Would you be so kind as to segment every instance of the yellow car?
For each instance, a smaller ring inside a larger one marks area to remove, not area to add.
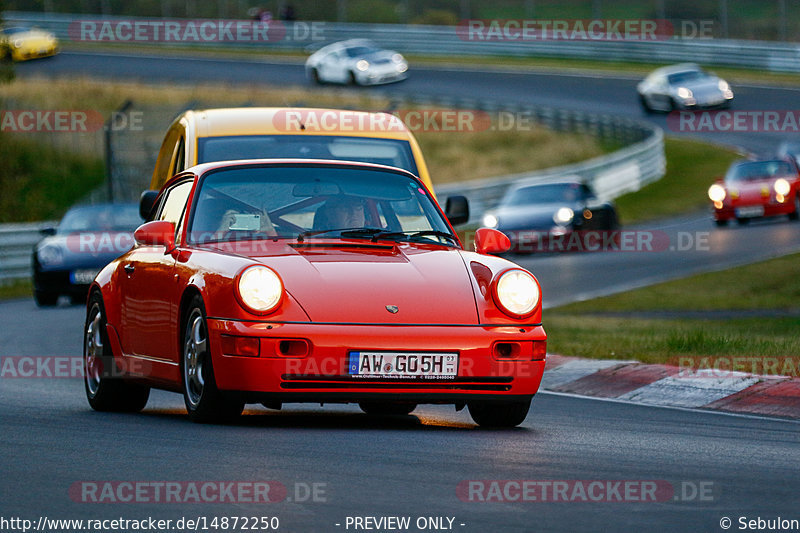
[[[158,191],[171,176],[197,164],[220,161],[262,158],[291,158],[358,161],[398,167],[419,176],[429,189],[433,189],[428,170],[417,142],[402,120],[392,114],[328,109],[302,108],[226,108],[183,112],[169,127],[159,152],[150,188]]]
[[[0,53],[9,55],[13,61],[22,61],[36,58],[52,56],[59,52],[59,44],[57,38],[52,33],[34,28],[30,28],[18,26],[0,28]]]

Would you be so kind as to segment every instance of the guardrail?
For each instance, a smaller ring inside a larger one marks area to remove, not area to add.
[[[54,227],[58,221],[47,221],[34,223],[14,224],[0,224],[0,283],[9,280],[31,277],[31,260],[33,247],[42,237],[40,230],[46,227]]]
[[[280,21],[281,31],[276,33],[276,40],[268,42],[216,42],[210,44],[232,48],[260,48],[264,50],[303,50],[310,46],[352,38],[372,39],[384,46],[406,53],[443,56],[528,56],[585,59],[590,60],[670,63],[688,61],[711,65],[744,67],[783,72],[800,72],[800,43],[791,43],[690,38],[676,38],[654,41],[612,40],[522,40],[492,41],[470,40],[460,35],[456,26],[405,25],[310,22],[301,21],[292,23]],[[79,33],[79,22],[83,20],[131,21],[138,20],[127,17],[101,17],[96,15],[52,14],[25,12],[5,12],[4,16],[8,23],[33,25],[53,31],[60,40],[68,41]],[[198,46],[198,41],[170,42],[170,44]],[[141,40],[128,42],[139,45],[160,44]],[[144,20],[178,21],[182,19],[139,19]]]

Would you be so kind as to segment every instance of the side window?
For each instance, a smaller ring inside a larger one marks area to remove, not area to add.
[[[179,183],[166,192],[166,196],[162,203],[157,220],[172,222],[176,228],[176,235],[179,235],[182,228],[183,216],[189,195],[192,189],[193,181],[190,180]]]
[[[185,139],[182,135],[179,140],[173,156],[173,159],[171,167],[170,177],[171,177],[178,173],[182,172],[185,168]]]

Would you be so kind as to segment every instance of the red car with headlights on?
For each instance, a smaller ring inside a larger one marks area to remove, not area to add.
[[[189,415],[195,421],[220,421],[240,415],[246,402],[278,408],[285,402],[356,402],[369,414],[408,414],[420,403],[466,405],[478,425],[515,427],[525,419],[545,367],[546,335],[541,323],[541,290],[535,277],[511,262],[488,254],[505,251],[511,243],[498,230],[480,229],[476,237],[476,252],[465,251],[450,224],[464,223],[469,211],[464,197],[448,198],[447,218],[420,179],[404,170],[372,164],[314,160],[254,160],[203,164],[176,175],[160,190],[143,193],[141,208],[149,221],[135,231],[136,246],[102,270],[90,289],[85,326],[85,387],[90,405],[97,410],[138,411],[146,405],[150,387],[182,392]]]
[[[747,223],[753,218],[787,215],[793,220],[797,220],[800,215],[800,171],[796,161],[791,158],[783,159],[748,161],[736,161],[730,167],[724,179],[719,180],[709,188],[708,195],[713,204],[714,218],[717,225],[722,226],[734,219],[741,224]]]

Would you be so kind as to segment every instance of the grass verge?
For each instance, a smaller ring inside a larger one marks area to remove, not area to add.
[[[665,138],[666,174],[661,180],[650,184],[638,191],[621,196],[615,200],[622,224],[633,224],[676,215],[701,209],[708,206],[707,190],[717,176],[723,176],[730,163],[743,155],[731,149],[693,140]]]
[[[674,363],[678,357],[796,357],[800,352],[800,278],[797,266],[800,254],[788,256],[715,273],[708,273],[611,296],[555,308],[546,313],[546,324],[549,336],[548,349],[554,353],[594,358],[633,359],[648,363]],[[666,318],[654,318],[661,311]]]
[[[22,279],[20,280],[13,280],[7,283],[0,283],[0,300],[4,300],[28,297],[32,297],[33,292],[31,279]]]

